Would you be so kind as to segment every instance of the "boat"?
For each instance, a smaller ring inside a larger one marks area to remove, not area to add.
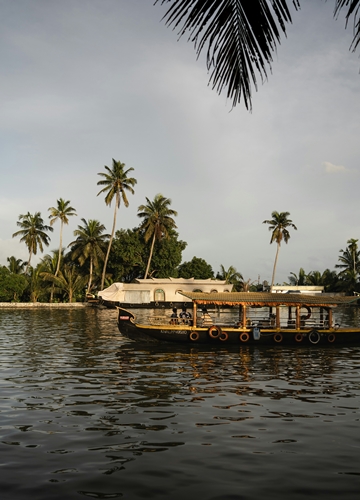
[[[118,306],[142,308],[153,308],[180,307],[187,302],[191,305],[191,300],[180,294],[183,292],[228,292],[232,291],[232,285],[227,283],[225,280],[184,278],[168,278],[158,278],[136,279],[134,283],[123,283],[115,282],[109,287],[97,293],[102,304],[110,308],[114,308]]]
[[[335,322],[334,310],[339,306],[357,304],[359,298],[355,296],[329,296],[325,294],[311,295],[302,294],[257,292],[231,292],[217,293],[183,292],[184,296],[190,300],[192,305],[191,318],[182,318],[177,315],[170,315],[171,311],[153,311],[145,318],[138,322],[134,313],[122,307],[118,307],[118,327],[121,334],[129,339],[139,341],[171,342],[196,344],[281,345],[360,345],[360,328],[344,327]]]

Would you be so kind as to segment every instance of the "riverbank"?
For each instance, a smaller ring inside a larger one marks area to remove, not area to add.
[[[28,309],[39,308],[64,309],[68,309],[89,307],[93,307],[98,305],[90,302],[61,303],[42,303],[38,302],[32,303],[14,303],[6,302],[4,303],[0,303],[0,309]]]

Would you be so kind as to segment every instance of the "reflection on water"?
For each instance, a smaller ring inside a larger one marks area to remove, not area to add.
[[[122,338],[116,329],[116,311],[87,309],[83,310],[0,311],[0,360],[1,366],[0,405],[1,499],[27,499],[126,498],[130,499],[153,498],[254,499],[267,497],[301,499],[305,497],[354,499],[360,487],[360,445],[359,424],[360,388],[360,348],[323,349],[307,347],[294,349],[237,347],[216,349],[212,347],[139,345]],[[357,320],[357,313],[347,311],[343,313],[342,322]]]

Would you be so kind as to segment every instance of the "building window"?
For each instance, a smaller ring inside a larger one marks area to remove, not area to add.
[[[156,289],[154,293],[154,301],[157,302],[161,302],[165,301],[165,294],[164,290],[160,289]]]

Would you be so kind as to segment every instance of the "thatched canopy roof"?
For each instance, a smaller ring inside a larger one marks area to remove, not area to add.
[[[333,307],[339,305],[344,305],[356,302],[359,297],[351,296],[346,297],[342,296],[331,296],[320,294],[316,295],[300,294],[275,293],[257,292],[234,292],[214,293],[192,292],[178,292],[190,299],[197,304],[204,305],[216,305],[220,306],[224,305],[231,306],[235,305],[256,306],[270,306],[274,307],[278,305],[297,306]]]

